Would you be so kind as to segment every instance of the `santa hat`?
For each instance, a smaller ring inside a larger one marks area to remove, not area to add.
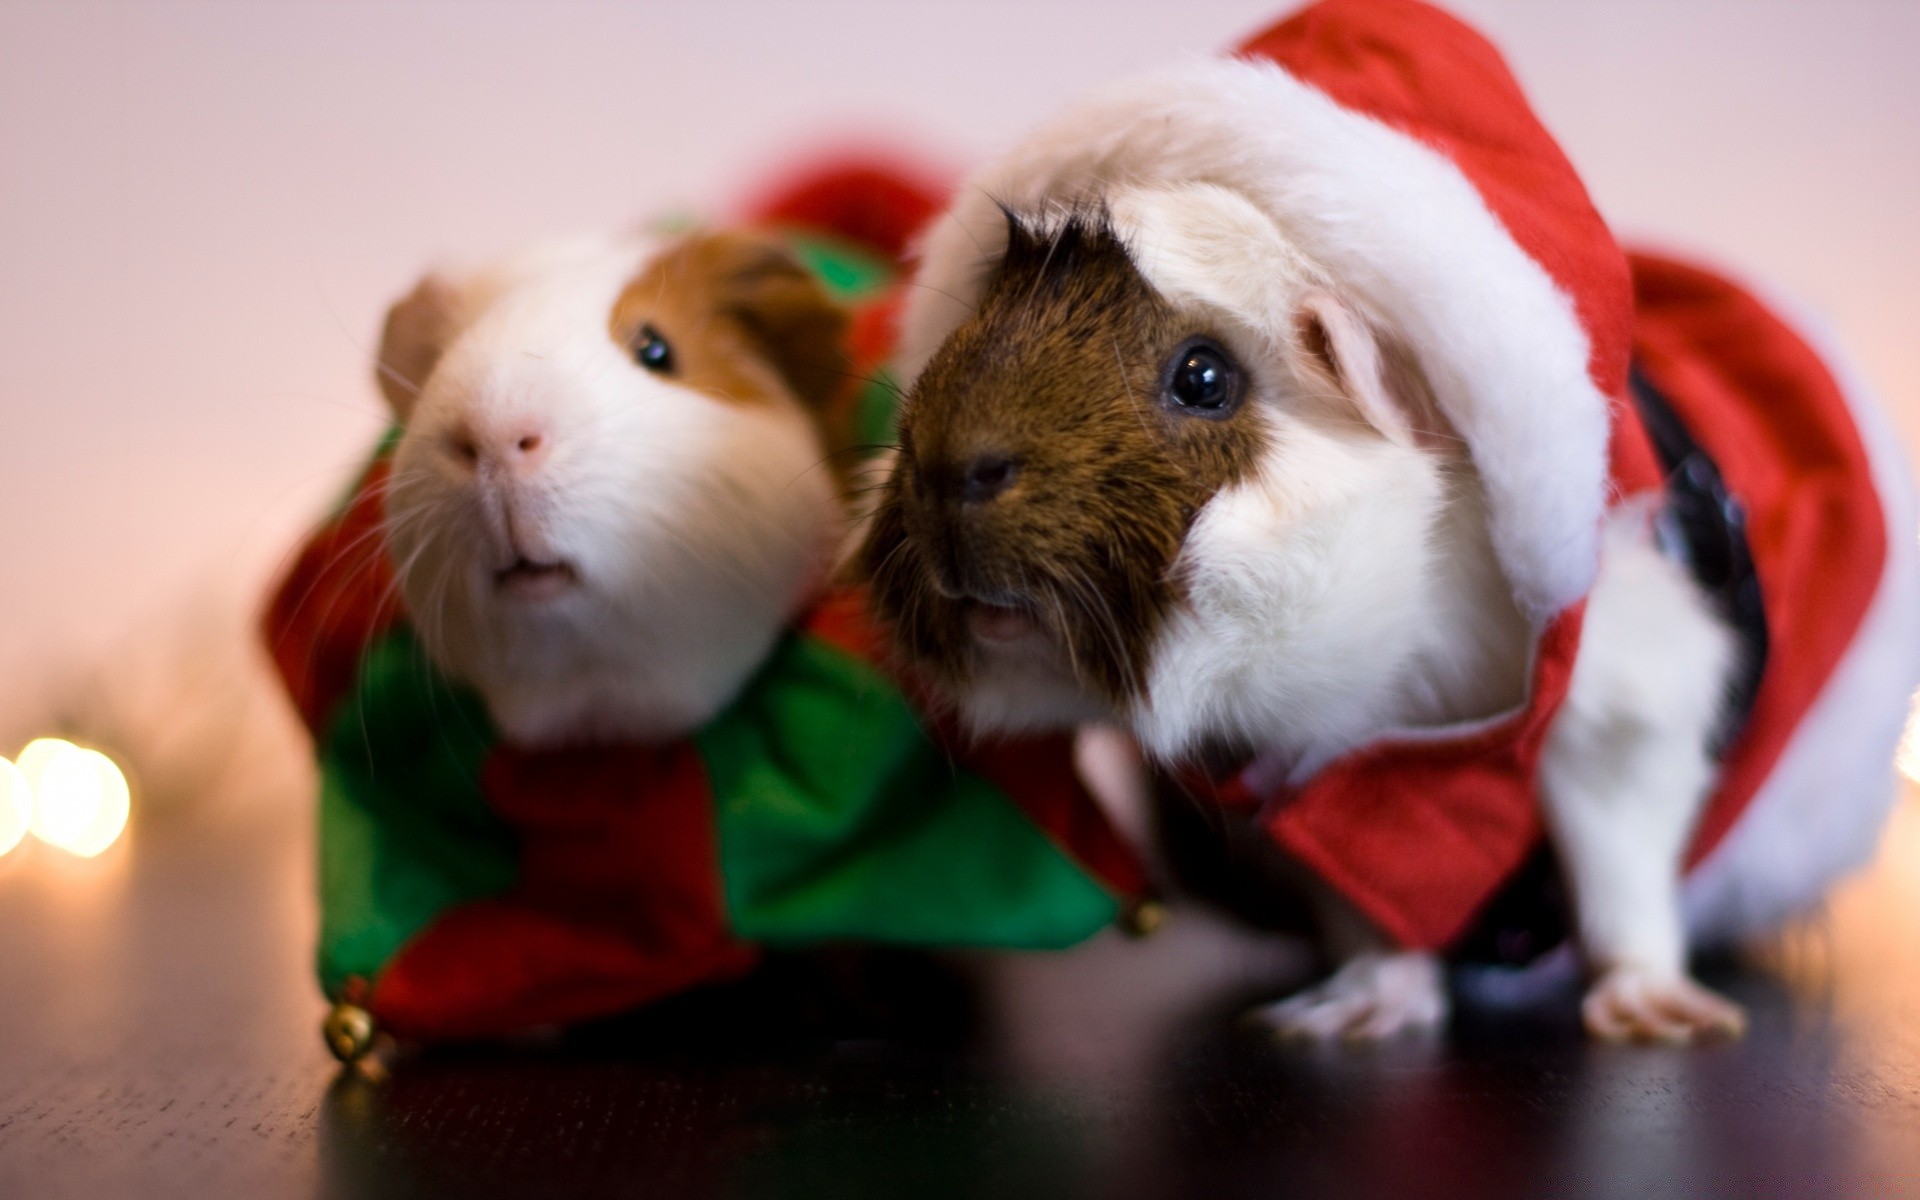
[[[1203,787],[1225,802],[1259,803],[1268,834],[1404,943],[1448,945],[1540,842],[1537,767],[1543,741],[1570,679],[1608,504],[1661,483],[1664,474],[1628,395],[1628,364],[1635,356],[1706,448],[1745,509],[1774,645],[1747,726],[1729,751],[1689,856],[1695,865],[1728,843],[1702,870],[1695,923],[1724,930],[1756,928],[1804,901],[1864,852],[1885,810],[1885,769],[1901,704],[1920,669],[1910,598],[1920,592],[1909,488],[1883,421],[1837,384],[1818,354],[1744,289],[1708,272],[1621,250],[1494,47],[1463,23],[1417,0],[1322,0],[1246,41],[1231,58],[1207,58],[1107,89],[1054,120],[975,180],[925,245],[923,276],[962,281],[1005,227],[998,203],[1028,211],[1090,202],[1122,188],[1215,184],[1247,198],[1417,356],[1445,418],[1465,441],[1484,487],[1493,545],[1516,599],[1538,631],[1528,703],[1494,721],[1387,737],[1300,777],[1296,763]],[[967,313],[970,295],[917,293],[903,336],[902,365],[911,375]],[[1848,779],[1848,819],[1837,821],[1819,770]],[[1727,836],[1752,807],[1780,818],[1745,822],[1741,839]]]
[[[1021,208],[1086,198],[1114,185],[1213,183],[1247,197],[1415,350],[1447,419],[1468,443],[1487,492],[1494,544],[1520,605],[1539,625],[1587,593],[1595,577],[1599,523],[1607,498],[1610,402],[1624,395],[1633,318],[1628,264],[1567,160],[1536,118],[1494,48],[1464,24],[1415,0],[1324,0],[1249,40],[1232,59],[1199,60],[1095,94],[982,175],[926,246],[927,274],[963,279],[983,240],[999,236],[996,200]],[[964,296],[953,304],[922,297],[906,331],[902,360],[911,374],[960,317]]]

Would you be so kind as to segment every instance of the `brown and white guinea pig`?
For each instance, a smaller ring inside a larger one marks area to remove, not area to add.
[[[1524,688],[1529,634],[1493,561],[1472,468],[1433,420],[1417,370],[1339,296],[1334,282],[1230,190],[1200,184],[1158,192],[1111,189],[1096,202],[1010,213],[975,308],[916,373],[903,412],[897,464],[869,526],[863,557],[878,608],[909,655],[941,680],[970,726],[983,733],[1120,721],[1161,764],[1234,761],[1255,751],[1324,762],[1382,730],[1491,716],[1517,703]],[[1401,962],[1376,971],[1361,946],[1368,980],[1394,993],[1326,1012],[1273,1012],[1288,1032],[1384,1035],[1443,1015],[1437,965]],[[967,278],[921,280],[944,291]]]
[[[1579,666],[1541,757],[1542,806],[1571,888],[1591,982],[1585,1023],[1599,1037],[1683,1039],[1739,1030],[1740,1010],[1688,976],[1679,864],[1715,770],[1708,750],[1736,662],[1734,637],[1682,568],[1655,549],[1645,508],[1627,508],[1546,549],[1543,586],[1502,556],[1568,498],[1601,508],[1608,402],[1588,379],[1588,347],[1565,299],[1437,153],[1333,103],[1271,64],[1238,59],[1203,63],[1110,88],[1054,121],[975,178],[929,235],[904,326],[901,373],[908,384],[894,469],[868,522],[860,562],[903,650],[937,677],[975,729],[991,732],[1119,721],[1161,765],[1268,761],[1293,780],[1391,733],[1473,726],[1522,706],[1543,618],[1582,592],[1554,589],[1562,563],[1591,556]],[[1437,954],[1401,948],[1323,889],[1326,926],[1341,964],[1328,980],[1263,1011],[1282,1031],[1305,1036],[1379,1037],[1441,1023],[1449,1008]],[[1510,453],[1498,479],[1469,447],[1530,433],[1558,421],[1578,454],[1529,463]],[[1436,392],[1479,386],[1463,362],[1518,398],[1468,436]],[[1431,9],[1324,5],[1367,20]],[[1538,417],[1523,402],[1548,389],[1568,402]]]
[[[676,237],[618,236],[549,244],[482,271],[428,275],[389,312],[380,349],[379,382],[403,430],[394,457],[385,528],[404,600],[428,652],[451,676],[476,688],[505,737],[522,744],[666,739],[702,725],[737,693],[826,570],[843,530],[843,487],[832,466],[827,404],[845,375],[838,353],[844,314],[778,242],[746,232],[698,232]]]
[[[913,653],[958,685],[961,708],[982,730],[1056,725],[1124,714],[1147,751],[1166,761],[1276,747],[1309,757],[1356,744],[1386,721],[1407,725],[1511,706],[1524,682],[1527,631],[1492,562],[1471,465],[1443,431],[1413,361],[1337,295],[1337,284],[1244,199],[1225,188],[1200,183],[1163,189],[1110,189],[1095,202],[1007,213],[976,309],[919,369],[903,417],[900,461],[868,542],[879,595]]]

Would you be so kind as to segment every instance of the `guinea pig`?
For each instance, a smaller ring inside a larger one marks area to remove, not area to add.
[[[1688,974],[1688,936],[1740,933],[1785,915],[1867,851],[1891,793],[1887,768],[1920,651],[1895,609],[1914,581],[1900,473],[1812,356],[1783,349],[1764,371],[1740,356],[1801,344],[1787,328],[1724,280],[1650,258],[1623,256],[1490,46],[1423,4],[1364,5],[1331,0],[1253,39],[1238,55],[1121,83],[1069,110],[977,175],[927,237],[900,348],[906,392],[893,468],[867,524],[859,560],[898,642],[981,732],[1121,722],[1168,777],[1226,779],[1241,798],[1221,818],[1264,831],[1272,878],[1307,881],[1338,964],[1329,979],[1260,1013],[1286,1034],[1367,1039],[1439,1026],[1450,1010],[1439,957],[1545,831],[1571,896],[1575,939],[1590,973],[1582,1017],[1598,1038],[1684,1040],[1740,1032],[1742,1011]],[[1683,429],[1735,395],[1742,425],[1806,404],[1858,518],[1827,514],[1780,484],[1797,466],[1745,468],[1742,448],[1713,465],[1716,428],[1692,444]],[[1828,764],[1862,782],[1857,813],[1820,812],[1831,785],[1782,754],[1799,723],[1819,723]],[[1852,659],[1794,640],[1796,614],[1818,612],[1852,632]],[[1789,660],[1827,674],[1834,697],[1783,699]],[[1786,546],[1850,541],[1825,568]],[[1872,642],[1890,663],[1870,682],[1855,664]],[[1747,558],[1769,568],[1764,599]]]
[[[1432,411],[1417,367],[1333,290],[1339,285],[1230,190],[1194,184],[1158,191],[1114,189],[1096,203],[1012,213],[976,307],[917,372],[902,411],[899,453],[862,551],[877,606],[910,656],[935,676],[978,732],[1031,731],[1119,719],[1159,764],[1238,761],[1252,754],[1325,763],[1383,730],[1486,719],[1518,704],[1525,688],[1529,632],[1494,561],[1474,469]],[[1438,965],[1424,955],[1398,954],[1361,932],[1332,992],[1268,1013],[1287,1033],[1382,1037],[1444,1016]],[[1189,281],[1144,272],[1197,261],[1244,261],[1246,281],[1268,296],[1198,295]],[[1722,643],[1705,616],[1704,693],[1717,687]],[[1277,335],[1233,308],[1248,301],[1284,311]]]
[[[845,315],[782,245],[750,232],[699,232],[668,238],[634,235],[551,244],[471,274],[430,274],[389,311],[379,351],[378,380],[400,428],[384,522],[402,596],[429,654],[450,676],[476,689],[505,738],[532,747],[584,741],[662,741],[702,725],[737,693],[826,570],[843,530],[843,497],[828,406],[846,371],[838,350]]]

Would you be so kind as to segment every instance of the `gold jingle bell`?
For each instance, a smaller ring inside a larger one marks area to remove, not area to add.
[[[1149,897],[1139,897],[1127,902],[1117,917],[1117,923],[1124,934],[1135,939],[1148,937],[1161,928],[1167,917],[1165,906],[1159,900]]]
[[[323,1023],[322,1034],[329,1050],[343,1064],[353,1065],[363,1058],[372,1050],[376,1032],[375,1020],[365,1008],[343,1001],[334,1005]]]

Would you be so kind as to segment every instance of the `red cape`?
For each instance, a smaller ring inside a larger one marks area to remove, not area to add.
[[[1626,389],[1630,360],[1663,393],[1742,503],[1773,645],[1750,718],[1732,747],[1691,848],[1689,866],[1704,860],[1739,822],[1859,633],[1888,564],[1888,523],[1853,410],[1828,368],[1802,338],[1740,287],[1705,271],[1656,256],[1623,254],[1493,47],[1461,22],[1414,0],[1326,0],[1248,40],[1239,53],[1271,61],[1346,109],[1371,118],[1444,155],[1472,185],[1506,233],[1570,299],[1588,338],[1590,381],[1612,403],[1608,461],[1612,503],[1660,488],[1662,474]],[[1220,802],[1253,807],[1275,841],[1326,879],[1393,937],[1411,947],[1450,945],[1544,837],[1536,784],[1542,744],[1566,692],[1580,641],[1583,601],[1576,600],[1542,621],[1528,703],[1518,712],[1477,728],[1380,742],[1345,756],[1292,785],[1263,784],[1260,765],[1214,790]]]

